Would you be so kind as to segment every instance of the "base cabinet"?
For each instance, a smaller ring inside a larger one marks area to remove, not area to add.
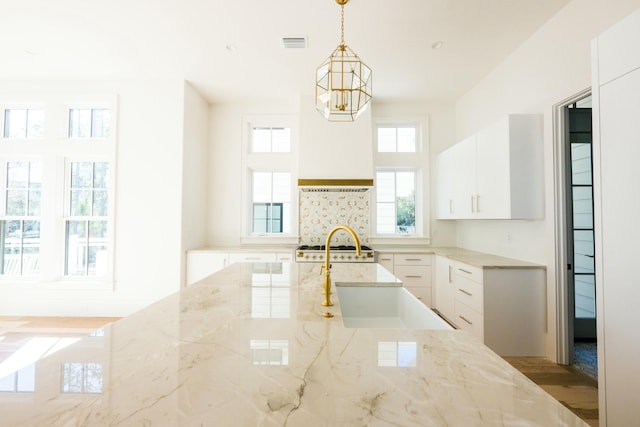
[[[436,261],[436,309],[459,329],[466,331],[480,340],[501,356],[523,356],[536,357],[545,355],[545,270],[541,268],[482,268],[457,261],[446,261],[446,257],[437,256]]]
[[[433,307],[432,288],[432,269],[433,255],[424,253],[397,253],[383,252],[378,254],[377,262],[393,273],[396,277],[402,281],[404,287],[418,299],[430,308]]]
[[[442,316],[443,316],[452,323],[455,316],[454,305],[455,290],[454,283],[454,261],[446,256],[436,255],[435,260],[435,307]]]
[[[188,286],[224,268],[229,265],[229,256],[227,252],[209,251],[187,251],[187,262],[186,267],[187,271],[186,276],[186,285]]]
[[[187,286],[192,284],[236,262],[261,262],[270,263],[293,262],[293,251],[272,252],[268,251],[262,252],[229,252],[221,250],[193,250],[187,252],[187,273],[186,282]]]

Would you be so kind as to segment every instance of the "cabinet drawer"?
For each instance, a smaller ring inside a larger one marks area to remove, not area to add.
[[[483,315],[457,300],[455,303],[455,312],[454,323],[461,329],[469,332],[482,341],[484,341],[484,320]]]
[[[477,267],[467,264],[456,262],[455,265],[455,273],[456,277],[463,277],[474,281],[478,283],[482,283],[483,272],[482,268]]]
[[[379,252],[375,255],[377,256],[376,261],[378,263],[384,267],[391,272],[395,271],[394,270],[394,254],[392,253],[383,253]]]
[[[293,262],[293,253],[277,253],[276,256],[277,262]]]
[[[394,275],[403,282],[404,287],[427,286],[431,287],[431,266],[421,266],[402,265],[394,267]]]
[[[394,266],[405,265],[432,265],[432,254],[394,254]]]
[[[408,287],[404,287],[419,300],[427,306],[432,308],[432,292],[431,287]]]
[[[276,257],[275,253],[229,253],[229,264],[237,262],[276,262]]]
[[[454,299],[463,303],[480,313],[483,313],[483,290],[482,285],[467,278],[466,277],[456,276],[455,283],[455,295]]]

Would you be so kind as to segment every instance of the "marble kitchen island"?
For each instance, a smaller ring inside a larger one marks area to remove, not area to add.
[[[343,327],[338,297],[333,294],[333,318],[323,318],[320,264],[238,263],[103,329],[105,333],[83,339],[38,361],[35,366],[35,390],[30,393],[0,393],[1,426],[11,426],[335,426],[584,426],[588,425],[485,346],[460,330],[354,329]],[[343,264],[332,266],[332,281],[396,283],[396,279],[378,264]]]

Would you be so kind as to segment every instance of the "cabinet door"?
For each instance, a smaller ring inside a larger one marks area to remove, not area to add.
[[[444,256],[435,256],[435,308],[444,316],[450,320],[455,322],[454,315],[454,297],[455,293],[454,280],[454,261]]]
[[[414,287],[418,286],[427,287],[431,287],[431,266],[425,265],[401,265],[394,267],[394,275],[399,279],[400,279],[405,287]]]
[[[452,147],[454,152],[454,188],[453,209],[455,218],[475,218],[476,178],[476,139],[475,135],[464,140]]]
[[[406,289],[412,294],[420,301],[428,307],[431,308],[433,307],[432,302],[432,298],[431,287],[411,287],[405,286]]]
[[[394,271],[394,254],[392,253],[378,252],[377,255],[377,263],[381,265],[387,269],[389,271],[393,273]]]
[[[293,252],[279,252],[277,253],[276,254],[276,258],[277,262],[293,262],[294,259]]]
[[[224,268],[228,265],[228,257],[227,253],[210,251],[189,251],[187,254],[187,263],[186,284],[190,285]]]
[[[248,253],[241,252],[239,253],[229,253],[229,265],[237,262],[276,262],[276,253]]]
[[[474,209],[477,218],[505,219],[510,217],[510,173],[509,118],[506,117],[477,133],[476,145],[477,167],[476,175],[477,179],[477,191]]]
[[[436,171],[436,219],[455,219],[456,217],[454,210],[454,180],[455,150],[453,147],[444,151],[437,156],[435,165]]]

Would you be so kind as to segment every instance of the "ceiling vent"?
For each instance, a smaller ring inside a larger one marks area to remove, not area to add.
[[[306,37],[283,37],[282,39],[283,47],[286,49],[295,49],[306,48],[307,46],[307,41]]]

